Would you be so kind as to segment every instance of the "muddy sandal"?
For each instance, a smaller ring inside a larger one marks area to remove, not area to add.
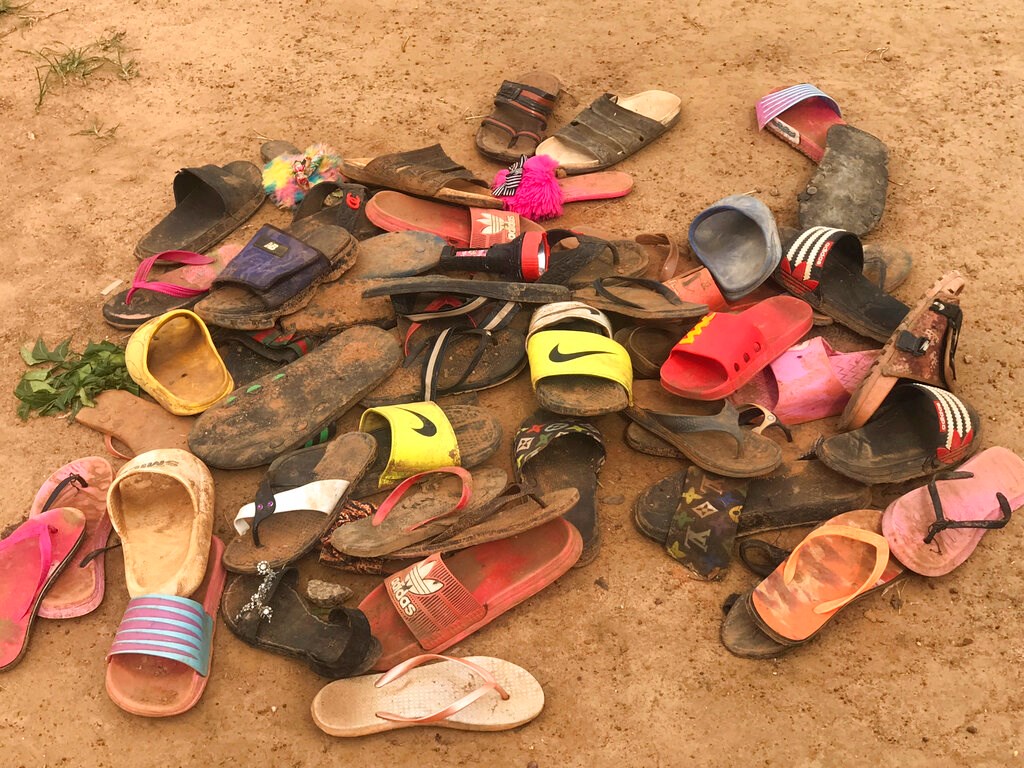
[[[234,526],[238,536],[227,546],[224,556],[224,567],[235,573],[256,573],[259,562],[266,562],[272,569],[290,564],[313,549],[335,520],[351,489],[371,464],[376,454],[377,446],[372,436],[356,432],[343,435],[326,444],[320,460],[310,473],[307,482],[285,490],[277,490],[274,486],[275,477],[271,468],[261,482],[254,501],[242,506],[235,517]]]
[[[108,451],[114,456],[124,459],[155,449],[166,448],[188,450],[188,437],[195,421],[193,417],[175,416],[157,404],[122,390],[107,390],[96,395],[94,407],[81,409],[76,418],[76,423],[103,434]],[[127,454],[115,446],[115,440],[128,450]]]
[[[249,162],[237,161],[223,166],[208,165],[183,169],[177,172],[173,181],[175,207],[139,241],[135,249],[136,258],[142,260],[166,251],[183,250],[201,253],[211,248],[237,228],[257,211],[265,199],[260,168]]]
[[[864,264],[863,247],[858,237],[851,232],[824,227],[814,227],[801,233],[790,243],[785,244],[783,258],[772,278],[787,291],[846,327],[864,336],[883,342],[891,336],[910,310],[907,306],[868,280],[863,274]]]
[[[621,411],[632,403],[632,367],[628,354],[623,347],[612,339],[612,326],[607,317],[600,311],[580,302],[557,302],[538,309],[531,320],[526,346],[534,392],[541,406],[552,412],[570,416],[593,416]]]
[[[632,362],[635,379],[660,379],[660,369],[678,340],[680,334],[662,327],[641,325],[624,327],[615,332],[614,339],[626,349]]]
[[[926,476],[938,470],[950,468],[962,462],[980,448],[981,419],[972,406],[949,392],[925,384],[907,383],[895,386],[872,419],[859,429],[820,440],[814,448],[818,458],[832,469],[860,482],[868,484],[896,483]]]
[[[706,315],[708,311],[707,305],[689,303],[680,299],[674,291],[657,281],[634,277],[610,277],[594,279],[592,285],[573,291],[573,298],[601,310],[641,321],[693,321]]]
[[[251,646],[289,657],[301,659],[316,673],[327,678],[337,679],[361,674],[369,669],[380,655],[381,646],[371,633],[367,618],[360,609],[334,608],[325,619],[320,618],[297,591],[298,570],[291,566],[277,571],[263,565],[257,575],[238,576],[225,587],[221,604],[222,616],[229,629],[238,637]]]
[[[560,82],[554,75],[541,71],[533,71],[522,76],[516,82],[507,80],[502,83],[494,100],[494,111],[484,118],[476,134],[475,143],[479,152],[489,158],[505,164],[514,162],[522,156],[531,157],[543,138],[560,89]]]
[[[517,477],[524,487],[543,497],[551,496],[560,489],[571,488],[578,490],[579,501],[561,517],[579,530],[583,543],[582,554],[574,567],[582,567],[593,561],[600,548],[601,536],[597,495],[598,477],[605,460],[605,450],[601,433],[594,425],[580,419],[560,418],[538,411],[520,425],[514,440],[514,460]]]

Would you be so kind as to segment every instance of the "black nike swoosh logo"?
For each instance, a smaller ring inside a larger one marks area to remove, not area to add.
[[[399,408],[419,418],[422,422],[422,426],[418,428],[414,428],[414,431],[426,437],[434,437],[437,433],[437,427],[433,422],[422,415],[409,409]]]
[[[603,354],[609,354],[609,352],[596,350],[592,351],[587,351],[572,353],[561,353],[558,344],[549,352],[549,361],[556,363],[566,362],[590,355]]]

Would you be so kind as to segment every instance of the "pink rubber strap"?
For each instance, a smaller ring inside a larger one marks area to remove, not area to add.
[[[406,528],[404,532],[410,532],[437,520],[451,515],[464,508],[472,496],[473,487],[471,474],[465,468],[452,466],[430,470],[416,474],[402,481],[379,506],[371,522],[373,527],[380,526],[394,507],[405,493],[419,480],[434,473],[446,473],[455,475],[462,480],[462,492],[459,501],[451,510],[422,521]]]
[[[206,293],[208,289],[199,289],[158,281],[148,282],[146,279],[157,262],[175,263],[185,265],[208,265],[214,263],[215,259],[195,252],[174,250],[161,252],[141,261],[132,280],[132,284],[125,298],[125,304],[130,304],[132,297],[137,290],[144,289],[180,298],[189,298]]]
[[[434,713],[418,717],[408,717],[386,712],[375,713],[378,718],[395,722],[418,723],[432,723],[445,719],[465,708],[491,691],[497,692],[503,700],[508,700],[510,696],[489,671],[465,659],[435,654],[423,654],[407,660],[397,665],[379,678],[373,685],[378,689],[398,679],[414,668],[430,660],[452,661],[461,664],[483,678],[483,684],[450,705]]]

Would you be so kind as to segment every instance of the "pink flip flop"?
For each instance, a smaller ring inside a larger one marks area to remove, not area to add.
[[[503,200],[505,209],[537,221],[560,217],[563,212],[563,205],[567,203],[618,198],[629,194],[633,187],[633,178],[627,174],[617,171],[607,171],[560,178],[554,174],[559,162],[545,154],[528,158],[522,157],[509,168],[498,172],[492,184],[492,193]]]
[[[26,651],[31,628],[41,602],[62,571],[72,559],[85,535],[86,519],[83,513],[73,508],[56,508],[30,518],[0,542],[0,672],[17,664]]]
[[[909,569],[926,576],[939,576],[949,573],[965,561],[975,549],[986,530],[1002,528],[1009,521],[1012,511],[1024,506],[1024,460],[1008,449],[997,446],[981,452],[954,471],[939,472],[924,486],[907,493],[889,505],[882,518],[882,531],[894,556]]]
[[[854,391],[878,356],[878,349],[839,354],[821,337],[815,337],[790,348],[744,386],[728,398],[735,406],[750,403],[762,405],[772,411],[780,421],[788,425],[800,424],[840,414]]]
[[[115,328],[132,329],[151,319],[174,309],[188,309],[208,293],[214,280],[241,249],[241,245],[224,245],[208,256],[188,251],[167,251],[153,255],[141,261],[132,279],[130,287],[107,300],[102,309],[104,320]],[[169,264],[182,265],[177,268],[163,273],[155,281],[149,278],[154,267]]]
[[[54,506],[74,507],[85,515],[86,525],[81,555],[86,556],[105,547],[111,528],[111,523],[107,513],[107,492],[113,476],[113,469],[107,460],[99,457],[86,457],[69,463],[55,472],[45,481],[34,499],[30,512],[30,517],[38,516]],[[38,611],[40,618],[65,619],[86,615],[98,607],[104,597],[104,558],[101,552],[85,564],[65,570],[49,590]]]

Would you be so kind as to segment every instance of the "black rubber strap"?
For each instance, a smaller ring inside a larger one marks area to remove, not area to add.
[[[963,471],[947,471],[937,473],[929,480],[928,490],[936,517],[936,521],[929,526],[927,535],[923,540],[925,544],[930,544],[938,532],[948,529],[967,528],[992,530],[1002,528],[1011,520],[1012,510],[1005,495],[1001,493],[995,493],[1001,513],[1001,518],[994,520],[949,520],[945,517],[937,486],[937,480],[952,480],[972,478],[974,473]]]
[[[778,568],[789,556],[790,550],[778,547],[758,539],[750,538],[742,540],[738,546],[738,554],[740,559],[747,568],[756,575],[765,578]]]
[[[60,495],[69,485],[73,485],[78,488],[84,488],[89,487],[87,481],[78,474],[72,473],[59,481],[42,506],[41,511],[49,510]]]
[[[274,514],[276,510],[276,501],[268,474],[261,482],[256,492],[254,517],[251,524],[251,533],[254,546],[262,547],[258,534],[258,528],[263,521]]]
[[[92,560],[110,550],[122,547],[122,542],[118,541],[113,544],[103,547],[95,549],[85,554],[81,561],[79,563],[79,567],[82,568],[86,567]]]
[[[744,434],[739,425],[739,414],[733,406],[726,401],[720,413],[716,415],[691,415],[660,413],[633,406],[628,407],[623,413],[649,431],[676,447],[675,438],[680,433],[719,432],[728,434],[736,441],[737,455],[741,454]]]
[[[615,285],[632,285],[651,290],[665,298],[669,303],[681,307],[683,303],[676,293],[662,283],[650,279],[635,277],[625,277],[615,276],[598,278],[592,284],[598,295],[614,303],[621,305],[638,309],[647,309],[643,305],[629,301],[611,292],[606,285],[609,281],[615,281]]]
[[[963,313],[961,307],[957,304],[951,304],[937,299],[932,302],[930,310],[947,318],[947,346],[950,371],[956,379],[955,356],[963,319]]]
[[[618,249],[613,243],[603,239],[574,232],[567,229],[554,229],[548,231],[546,235],[549,249],[564,239],[575,238],[580,244],[575,248],[549,252],[548,256],[549,264],[547,269],[537,282],[551,284],[566,285],[574,275],[594,261],[608,249],[612,255],[612,264],[616,266],[622,261]]]

